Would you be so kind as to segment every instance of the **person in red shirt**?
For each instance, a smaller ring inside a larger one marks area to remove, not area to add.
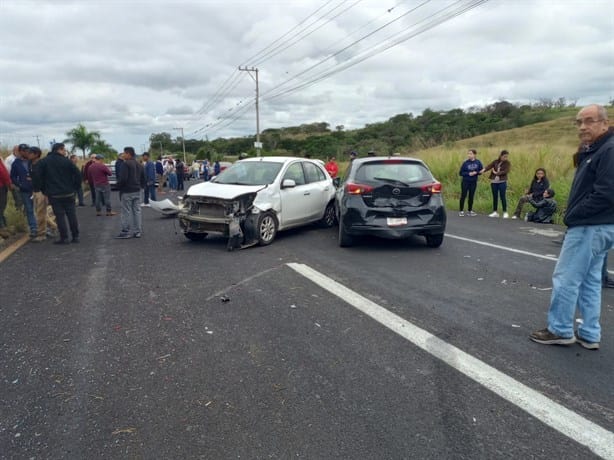
[[[7,206],[8,192],[12,187],[12,183],[10,177],[10,175],[4,164],[1,157],[0,159],[0,237],[7,238],[9,234],[6,228],[6,220],[4,214],[4,212]]]
[[[87,180],[94,185],[95,195],[96,216],[102,216],[102,205],[106,205],[106,216],[113,216],[117,214],[111,210],[110,185],[108,178],[113,174],[110,170],[104,163],[104,158],[101,154],[96,154],[93,162],[89,167]]]
[[[338,173],[338,166],[335,160],[335,157],[331,157],[327,163],[325,164],[325,168],[329,174],[333,179],[337,177]]]

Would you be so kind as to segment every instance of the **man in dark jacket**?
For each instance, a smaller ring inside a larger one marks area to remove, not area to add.
[[[135,158],[135,151],[133,147],[125,147],[121,157],[123,161],[120,168],[117,185],[121,198],[121,232],[115,237],[120,239],[139,238],[142,236],[142,221],[140,201],[141,191],[146,185],[146,181],[143,167]]]
[[[67,244],[69,240],[66,219],[70,228],[73,243],[79,243],[79,229],[75,204],[75,195],[81,184],[82,176],[77,166],[66,157],[66,151],[64,143],[57,143],[53,145],[52,150],[46,157],[39,161],[33,175],[34,187],[41,190],[47,197],[55,215],[60,237],[54,244]]]
[[[568,228],[553,276],[553,288],[548,316],[548,327],[534,332],[530,335],[531,340],[543,344],[571,344],[577,341],[582,347],[593,350],[598,349],[601,336],[600,320],[601,300],[601,283],[603,262],[608,250],[614,247],[614,129],[609,127],[608,114],[604,107],[595,104],[582,108],[575,119],[579,130],[579,136],[584,147],[578,156],[578,164],[569,195],[564,221]],[[574,320],[576,305],[583,320],[574,334]]]

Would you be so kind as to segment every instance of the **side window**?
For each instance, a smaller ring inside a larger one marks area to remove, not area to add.
[[[325,176],[321,169],[314,164],[309,162],[303,162],[303,166],[305,173],[307,183],[317,182],[326,180]]]
[[[294,180],[297,186],[305,184],[305,179],[302,166],[300,162],[297,162],[290,165],[284,174],[283,179],[290,179]]]

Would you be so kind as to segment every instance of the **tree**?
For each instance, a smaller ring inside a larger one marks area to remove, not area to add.
[[[74,128],[65,134],[70,137],[64,140],[65,143],[69,143],[73,145],[73,149],[78,148],[82,150],[83,159],[86,159],[86,151],[94,146],[96,142],[100,140],[101,137],[99,132],[95,131],[88,131],[86,127],[82,124],[78,124],[76,128]]]
[[[117,151],[109,144],[105,140],[98,140],[91,146],[90,151],[93,154],[100,154],[108,158],[115,158],[117,155]]]

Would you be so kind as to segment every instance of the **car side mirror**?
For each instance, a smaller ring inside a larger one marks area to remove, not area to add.
[[[285,179],[282,181],[282,185],[281,188],[292,188],[296,186],[296,182],[292,179]]]

